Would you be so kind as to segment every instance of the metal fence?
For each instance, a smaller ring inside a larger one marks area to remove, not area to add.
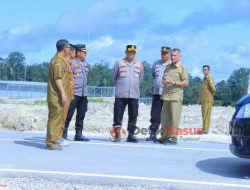
[[[39,99],[46,98],[47,96],[47,83],[35,82],[15,81],[0,81],[0,97],[3,97],[13,99]],[[91,97],[114,97],[115,95],[115,87],[106,87],[88,86],[88,96]],[[140,102],[146,104],[151,104],[152,102],[152,98],[142,98],[141,97]]]
[[[14,81],[0,81],[0,97],[4,97],[14,99],[35,99],[46,98],[47,94],[47,85],[46,83],[32,82]]]

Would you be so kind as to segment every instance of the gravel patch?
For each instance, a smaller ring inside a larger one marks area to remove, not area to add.
[[[29,131],[46,131],[48,115],[48,109],[46,105],[36,105],[34,102],[25,100],[6,100],[3,102],[0,101],[0,130]],[[90,102],[88,105],[88,111],[85,118],[84,127],[85,135],[94,136],[109,136],[109,130],[111,129],[113,121],[113,101],[112,99],[108,101],[96,103]],[[230,142],[229,130],[229,122],[235,109],[231,107],[213,107],[212,112],[210,131],[208,135],[197,136],[196,140],[200,140],[222,142]],[[193,105],[189,106],[183,106],[180,125],[181,128],[201,128],[202,126],[201,110],[200,105]],[[150,122],[150,105],[140,104],[139,109],[139,113],[137,125],[141,130],[143,128],[148,129]],[[128,120],[127,108],[124,115],[123,124],[125,130]],[[148,136],[149,131],[143,134],[139,133],[137,138],[144,139]],[[75,114],[70,124],[70,129],[73,133],[75,120]],[[184,136],[188,138],[190,136]]]
[[[56,179],[43,179],[39,178],[23,177],[19,177],[11,178],[3,177],[5,178],[0,178],[0,190],[122,190],[175,190],[181,190],[174,187],[170,187],[148,186],[123,186],[115,185],[99,184],[95,184],[85,183],[78,181],[64,181]]]

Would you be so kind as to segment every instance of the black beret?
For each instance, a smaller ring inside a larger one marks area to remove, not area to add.
[[[70,49],[72,50],[76,50],[76,46],[72,44],[68,44],[70,45]]]
[[[161,49],[161,52],[170,52],[171,50],[171,48],[167,46],[163,46]]]
[[[126,47],[126,51],[131,52],[136,52],[137,48],[135,45],[127,45]]]
[[[76,44],[75,46],[77,51],[83,51],[87,52],[89,50],[87,49],[85,44]]]

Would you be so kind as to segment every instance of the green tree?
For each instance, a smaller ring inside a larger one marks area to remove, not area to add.
[[[7,74],[7,68],[5,62],[6,61],[2,58],[0,58],[0,80],[7,80],[8,79]]]
[[[215,105],[222,106],[228,106],[232,104],[231,95],[231,90],[227,83],[223,80],[221,81],[220,82],[216,84],[216,93],[214,98],[215,102]]]
[[[189,83],[188,87],[184,88],[184,91],[183,104],[188,105],[196,104],[198,103],[199,91],[202,83],[202,79],[198,77],[193,78],[190,74],[189,77]]]
[[[43,82],[47,82],[48,72],[49,63],[48,62],[44,62],[40,64],[29,65],[27,68],[27,78],[25,78],[29,81]]]
[[[230,77],[227,82],[229,89],[230,87],[231,93],[231,101],[234,102],[238,101],[240,98],[246,94],[246,90],[248,86],[248,82],[249,78],[250,70],[249,68],[242,68],[235,70]]]
[[[23,54],[19,52],[13,52],[9,54],[5,62],[7,67],[7,74],[8,80],[18,80],[16,81],[24,80],[25,74],[25,58]]]
[[[153,85],[152,81],[151,66],[148,62],[144,61],[143,63],[144,67],[144,78],[140,86],[140,89],[141,97],[151,97],[152,95],[152,91]]]
[[[109,63],[105,62],[106,63],[102,62],[100,63],[96,63],[92,66],[89,66],[88,81],[88,85],[91,86],[113,86],[112,75],[112,70],[109,66]]]

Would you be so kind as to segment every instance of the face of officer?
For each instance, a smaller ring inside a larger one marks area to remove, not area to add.
[[[77,58],[82,61],[84,61],[86,58],[87,52],[85,51],[77,51],[76,54]]]
[[[161,56],[162,60],[163,63],[167,62],[170,58],[170,51],[168,52],[161,52]]]
[[[70,48],[70,50],[69,55],[70,59],[74,59],[76,56],[76,50],[74,48]]]
[[[135,57],[136,53],[137,52],[132,51],[134,52],[127,51],[125,52],[126,54],[126,60],[129,62],[133,61]]]
[[[203,73],[206,77],[210,72],[210,68],[208,67],[203,67]]]
[[[70,47],[65,47],[62,51],[64,55],[64,57],[68,57],[70,54]]]
[[[177,64],[180,60],[181,56],[180,52],[176,51],[171,51],[171,61],[173,64]]]

